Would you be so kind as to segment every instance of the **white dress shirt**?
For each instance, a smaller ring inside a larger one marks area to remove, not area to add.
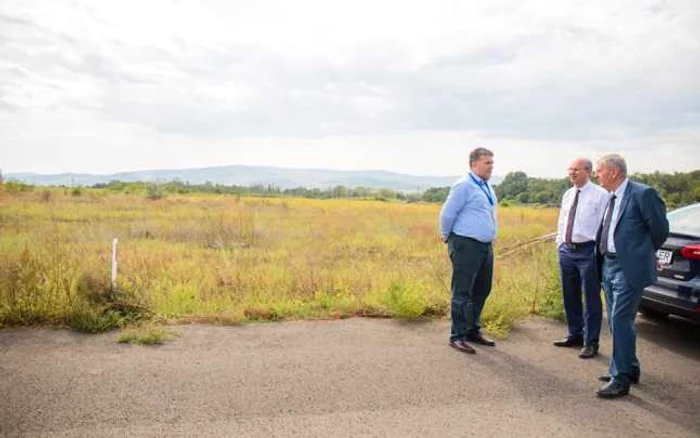
[[[614,241],[614,231],[619,220],[620,211],[620,207],[622,203],[624,194],[628,184],[629,179],[625,178],[621,185],[613,192],[607,194],[607,201],[608,203],[614,192],[615,197],[616,196],[614,209],[612,215],[608,238],[608,243],[607,248],[608,252],[613,253],[617,253]],[[607,202],[606,205],[607,208]]]
[[[595,240],[598,229],[602,221],[603,217],[610,195],[605,189],[589,181],[585,185],[580,188],[573,186],[564,193],[562,200],[558,223],[558,231],[556,240],[557,246],[561,245],[565,240],[565,235],[570,212],[574,201],[577,190],[580,190],[579,198],[574,220],[571,239],[572,243],[583,243]]]

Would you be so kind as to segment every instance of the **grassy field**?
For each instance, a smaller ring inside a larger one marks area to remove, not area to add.
[[[192,320],[234,324],[246,321],[309,318],[340,318],[360,315],[413,318],[448,315],[450,271],[445,245],[436,237],[439,205],[353,200],[316,200],[205,195],[172,196],[154,201],[140,195],[110,194],[93,188],[74,193],[61,189],[37,190],[30,192],[0,194],[0,325],[51,323],[85,331],[105,330],[143,318]],[[516,319],[532,313],[561,316],[561,303],[554,245],[546,242],[504,257],[498,256],[522,242],[556,230],[556,210],[505,206],[499,210],[500,229],[496,246],[496,269],[494,289],[482,316],[487,330],[504,334]],[[117,293],[110,294],[111,240],[119,237],[119,273]]]

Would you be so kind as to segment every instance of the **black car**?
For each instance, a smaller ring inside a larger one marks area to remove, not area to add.
[[[644,289],[640,306],[640,310],[645,316],[654,317],[663,317],[672,314],[700,321],[700,202],[669,212],[667,216],[670,224],[670,234],[667,240],[657,252],[657,265],[658,281]]]

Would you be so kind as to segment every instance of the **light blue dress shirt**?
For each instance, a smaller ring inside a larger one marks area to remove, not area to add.
[[[610,192],[609,198],[614,194],[616,197],[615,204],[612,215],[611,219],[611,223],[609,231],[607,248],[609,253],[617,253],[616,248],[614,240],[614,231],[618,223],[620,214],[620,210],[626,189],[627,189],[629,179],[625,178],[619,187],[614,192]]]
[[[470,172],[458,180],[451,188],[440,214],[440,233],[445,242],[451,233],[461,236],[472,238],[484,243],[492,242],[495,238],[497,230],[497,219],[496,214],[497,200],[496,195],[490,185],[475,174]]]

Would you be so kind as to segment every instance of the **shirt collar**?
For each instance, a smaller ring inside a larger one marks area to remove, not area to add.
[[[582,192],[584,192],[590,189],[591,186],[592,188],[592,184],[590,180],[588,180],[583,186],[579,187],[578,187],[574,185],[573,187],[575,191],[578,190],[579,190]]]
[[[620,186],[613,192],[611,193],[613,194],[618,198],[622,197],[627,187],[629,179],[625,178]]]
[[[482,179],[482,178],[471,171],[469,171],[469,175],[476,181],[478,185],[482,186],[487,183],[486,181]]]

